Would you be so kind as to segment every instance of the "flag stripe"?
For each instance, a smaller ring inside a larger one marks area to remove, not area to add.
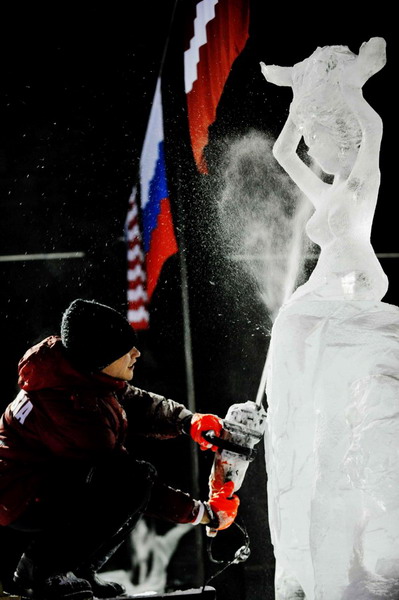
[[[167,259],[178,251],[178,248],[173,229],[171,215],[170,202],[168,198],[164,198],[160,204],[160,210],[157,221],[157,227],[154,229],[149,249],[146,257],[147,273],[147,288],[150,299],[157,284],[163,265]]]
[[[159,144],[163,142],[164,138],[161,93],[161,79],[158,78],[148,125],[143,147],[140,163],[141,200],[141,207],[143,211],[151,198],[149,190],[150,183],[153,179],[155,170],[155,166],[159,158]]]
[[[158,155],[155,164],[154,174],[148,186],[148,200],[143,208],[143,241],[144,251],[147,253],[150,247],[152,232],[156,229],[161,207],[161,200],[168,197],[166,178],[166,171],[163,142],[159,142],[158,147]]]
[[[138,309],[128,309],[128,315],[127,317],[129,322],[134,325],[134,328],[138,330],[142,329],[146,329],[148,327],[149,319],[149,314],[147,310],[142,306]]]
[[[137,302],[141,299],[142,300],[146,300],[147,296],[146,294],[146,290],[144,289],[143,285],[139,284],[132,289],[128,289],[127,295],[129,302]]]
[[[219,0],[201,0],[196,7],[196,15],[194,21],[194,28],[193,37],[191,38],[188,50],[184,53],[184,66],[185,92],[188,93],[191,91],[194,82],[197,78],[197,68],[200,58],[199,50],[202,45],[206,44],[207,39],[206,34],[206,27],[209,21],[215,17],[215,6]]]

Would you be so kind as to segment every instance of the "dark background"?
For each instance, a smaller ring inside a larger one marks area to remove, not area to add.
[[[217,228],[215,199],[220,180],[219,167],[229,139],[254,129],[277,136],[287,115],[291,91],[267,84],[259,71],[259,61],[289,66],[309,55],[318,45],[345,44],[356,53],[361,43],[376,35],[386,38],[388,62],[385,68],[365,85],[363,93],[384,120],[384,133],[381,155],[382,181],[371,241],[377,254],[398,252],[396,209],[396,120],[394,116],[397,42],[393,30],[393,17],[380,2],[373,14],[352,4],[350,13],[307,5],[294,10],[284,6],[271,9],[264,0],[251,0],[250,40],[233,68],[222,97],[208,147],[210,175],[200,177],[193,168],[185,126],[184,93],[179,89],[182,65],[178,55],[181,27],[189,1],[178,3],[174,23],[169,29],[175,1],[133,3],[130,9],[114,3],[84,8],[62,3],[51,9],[9,7],[2,28],[0,173],[1,177],[0,255],[84,251],[83,259],[1,261],[0,318],[2,362],[2,409],[16,394],[17,361],[29,346],[58,330],[62,312],[75,297],[93,298],[126,311],[126,254],[123,232],[129,194],[137,179],[138,163],[156,82],[169,32],[171,36],[164,73],[165,121],[167,152],[174,171],[169,174],[174,214],[187,262],[197,411],[225,414],[231,403],[255,399],[268,345],[271,322],[247,270],[228,259],[225,242]],[[139,334],[142,357],[135,376],[135,384],[186,403],[186,388],[179,258],[174,256],[165,266],[151,306],[151,329]],[[241,512],[251,537],[252,557],[246,564],[232,567],[214,581],[220,599],[255,600],[273,597],[273,560],[267,524],[265,474],[262,448],[241,491]],[[187,490],[190,484],[189,440],[148,443],[139,450],[152,458],[160,473],[172,484]],[[170,575],[176,585],[192,585],[193,537],[190,533]],[[386,301],[398,305],[397,258],[380,258],[391,283]],[[205,499],[212,456],[199,453],[201,494]],[[220,551],[225,556],[241,542],[227,531]]]

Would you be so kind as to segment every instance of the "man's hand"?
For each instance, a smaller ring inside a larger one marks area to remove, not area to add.
[[[223,424],[221,419],[215,415],[209,414],[194,413],[194,414],[191,420],[190,433],[192,439],[200,445],[201,450],[206,450],[210,449],[216,452],[217,447],[208,442],[202,437],[202,433],[210,430],[214,431],[217,436],[219,436],[223,427]]]
[[[234,488],[234,482],[230,481],[221,486],[219,491],[214,493],[206,504],[211,510],[210,521],[209,525],[212,529],[221,530],[228,528],[234,521],[236,517],[240,501],[237,495],[233,494]]]

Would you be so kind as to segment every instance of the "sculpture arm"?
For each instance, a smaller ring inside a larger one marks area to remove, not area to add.
[[[354,177],[370,181],[370,176],[376,175],[379,181],[379,155],[382,136],[382,120],[378,114],[363,97],[362,88],[365,82],[373,75],[383,68],[386,62],[386,44],[383,38],[376,37],[363,44],[355,61],[348,63],[342,71],[340,85],[342,96],[357,118],[362,132],[362,140],[357,159],[350,177]]]
[[[320,203],[320,198],[329,186],[325,183],[301,160],[296,151],[302,135],[290,115],[273,147],[273,154],[278,162],[285,170],[299,188],[308,198],[316,208]]]
[[[366,179],[370,179],[370,176],[377,175],[379,179],[379,156],[383,129],[382,120],[378,114],[364,98],[362,93],[362,89],[348,82],[344,81],[341,85],[342,94],[347,104],[353,111],[359,123],[362,133],[362,139],[357,158],[349,178]]]

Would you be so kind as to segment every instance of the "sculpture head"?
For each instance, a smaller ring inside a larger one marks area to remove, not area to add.
[[[360,87],[374,74],[380,70],[386,62],[385,39],[376,37],[361,45],[358,56],[347,47],[339,45],[318,47],[311,56],[291,67],[283,67],[261,63],[261,69],[267,81],[282,86],[293,87],[293,99],[290,110],[291,118],[303,135],[305,142],[309,147],[309,153],[326,173],[335,174],[340,171],[351,169],[356,158],[362,139],[360,124],[352,111],[345,102],[341,92],[341,81],[351,73],[351,82]]]
[[[325,172],[333,174],[346,169],[350,169],[356,158],[362,139],[361,129],[358,120],[346,104],[341,94],[339,83],[346,63],[356,60],[356,56],[346,46],[328,46],[323,48],[319,48],[307,59],[295,65],[292,70],[292,85],[294,96],[291,106],[291,116],[298,128],[303,134],[304,140],[309,149],[309,154]]]

